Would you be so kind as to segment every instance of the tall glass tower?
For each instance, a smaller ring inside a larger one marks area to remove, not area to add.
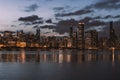
[[[85,44],[83,43],[85,43],[84,40],[84,23],[79,23],[78,30],[77,34],[78,34],[77,38],[78,42],[78,48],[80,49],[84,49]]]
[[[110,34],[109,32],[110,36],[110,45],[111,47],[115,47],[116,46],[117,34],[116,36],[115,31],[113,27],[113,22],[110,22]]]

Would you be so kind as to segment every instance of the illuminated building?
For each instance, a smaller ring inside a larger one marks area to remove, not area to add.
[[[72,48],[72,42],[71,38],[68,38],[67,41],[67,46],[68,48]]]
[[[99,38],[99,42],[98,40],[99,44],[99,48],[103,49],[107,49],[108,47],[107,43],[108,45],[109,43],[108,38],[106,37],[103,37]]]
[[[116,47],[117,35],[116,36],[115,31],[113,27],[113,22],[110,22],[110,37],[109,39],[110,45],[108,46],[112,47]]]
[[[1,40],[2,42],[2,37],[0,33],[0,43],[2,43]]]
[[[91,49],[104,48],[113,47],[117,48],[115,47],[118,45],[120,45],[120,41],[118,42],[117,36],[116,37],[115,30],[113,28],[113,22],[110,22],[110,29],[109,33],[110,35],[109,39],[107,38],[102,38],[100,37],[98,42],[98,32],[94,30],[89,31],[85,32],[84,31],[84,23],[79,23],[79,26],[75,29],[73,31],[73,27],[70,27],[70,32],[69,36],[62,36],[62,37],[54,35],[55,36],[41,36],[40,34],[40,30],[38,27],[36,30],[36,34],[30,32],[25,34],[22,30],[15,32],[9,31],[5,31],[0,33],[0,45],[1,49],[3,47],[32,47],[51,48],[69,48],[86,49]],[[99,47],[98,45],[99,42]],[[117,42],[119,43],[117,44],[118,43]]]
[[[40,42],[40,29],[38,27],[36,30],[36,40],[39,44]]]
[[[77,47],[78,43],[77,36],[77,31],[74,31],[73,34],[72,42],[72,46],[73,48],[77,48],[78,46]]]
[[[35,39],[35,35],[34,34],[29,32],[27,35],[26,40],[26,46],[29,47],[34,47]]]
[[[78,47],[78,48],[83,49],[84,49],[84,23],[79,23],[77,34],[78,34],[77,37],[78,43],[77,41]]]
[[[26,42],[17,42],[16,45],[18,47],[26,47]]]
[[[72,39],[73,36],[73,27],[70,27],[70,33],[69,34]]]
[[[65,48],[67,48],[67,44],[68,44],[67,40],[68,40],[66,36],[63,38],[63,44]]]
[[[85,48],[88,49],[94,49],[98,47],[98,32],[95,30],[92,30],[85,32]]]
[[[4,31],[4,37],[11,37],[13,32],[11,31]]]
[[[17,37],[22,37],[24,33],[23,30],[19,30],[21,31],[17,31]]]

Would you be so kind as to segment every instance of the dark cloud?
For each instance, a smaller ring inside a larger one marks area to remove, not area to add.
[[[103,17],[97,16],[92,19],[102,19],[115,18],[120,18],[120,15],[112,16],[113,15],[108,15]]]
[[[99,37],[109,37],[109,31],[110,25],[108,21],[106,24],[106,26],[103,30],[103,31],[99,33]],[[115,33],[119,38],[120,36],[120,21],[114,21],[113,23],[113,27],[115,31]]]
[[[94,12],[94,9],[100,9],[111,10],[120,9],[120,0],[105,0],[98,2],[98,3],[87,6],[84,8],[76,11],[70,12],[72,11],[72,9],[69,13],[64,10],[67,8],[63,7],[57,7],[53,9],[57,12],[55,15],[57,17],[63,17],[68,16],[81,15],[90,13]],[[112,16],[107,16],[110,17]],[[97,16],[96,18],[98,18]]]
[[[43,28],[54,29],[57,27],[53,25],[43,25],[45,26],[40,26],[40,28]]]
[[[86,17],[80,20],[70,19],[66,20],[62,20],[57,23],[55,24],[57,25],[46,25],[42,26],[36,25],[32,28],[39,28],[37,27],[43,28],[54,29],[54,31],[59,33],[62,34],[66,32],[69,32],[70,27],[73,27],[75,29],[80,25],[77,23],[82,22],[86,23],[85,24],[85,29],[92,28],[90,27],[97,26],[95,27],[100,26],[106,25],[105,24],[105,22],[104,21],[96,20],[95,20],[91,17]],[[49,20],[48,19],[48,21],[49,21]]]
[[[52,9],[56,12],[54,13],[60,13],[71,12],[71,10],[75,9],[74,8],[69,6],[70,5],[65,5],[67,6],[57,7],[56,7]]]
[[[92,20],[94,19],[91,17],[86,17],[82,19],[78,22],[88,23],[91,19]]]
[[[11,25],[11,27],[16,27],[16,25]]]
[[[36,25],[34,26],[32,27],[34,28],[38,28],[40,26]]]
[[[98,9],[103,9],[108,10],[115,9],[119,9],[120,7],[120,0],[104,0],[104,1],[96,3],[97,4],[93,4],[86,7],[85,9],[89,9],[93,8]]]
[[[32,23],[30,22],[24,22],[22,23],[18,24],[20,25],[32,25]]]
[[[37,8],[38,10],[39,6],[37,4],[33,4],[31,5],[27,7],[26,6],[24,11],[27,12],[31,12],[36,11]]]
[[[33,16],[21,17],[18,19],[19,21],[28,22],[32,22],[37,20],[41,20],[43,18],[40,18],[36,15],[31,15]]]
[[[104,17],[104,19],[111,18],[113,18],[113,16],[109,15],[108,15]]]
[[[118,16],[114,16],[114,18],[120,18],[120,15],[116,15]]]
[[[81,22],[84,22],[85,24],[85,29],[89,29],[90,28],[95,29],[97,28],[93,28],[91,27],[103,26],[107,24],[103,21],[97,20],[93,20],[93,18],[89,17],[85,17],[85,18],[77,21],[77,20],[72,19],[59,21],[55,28],[56,28],[55,31],[61,33],[69,32],[70,27],[73,27],[75,29],[80,25],[77,23]]]
[[[57,26],[55,31],[58,32],[62,34],[62,33],[69,32],[69,28],[71,27],[75,27],[73,28],[77,27],[78,23],[79,22],[73,19],[69,19],[71,20],[65,20],[59,21],[57,25],[55,26]]]
[[[93,20],[96,19],[102,19],[115,18],[120,18],[120,15],[113,16],[111,15],[107,15],[103,17],[99,16],[97,16],[92,18]]]
[[[31,23],[33,24],[43,24],[43,21],[35,21],[33,22]]]
[[[47,29],[45,28],[51,29],[55,29],[57,27],[54,25],[44,25],[42,26],[36,25],[32,27],[34,28],[38,28]]]
[[[53,20],[50,19],[46,20],[46,23],[52,23],[52,21]]]
[[[36,16],[38,15],[31,15],[33,16],[21,17],[17,20],[23,22],[21,25],[30,25],[39,24],[43,24],[43,18],[41,17]]]
[[[88,23],[87,22],[87,26],[101,26],[107,24],[103,21],[98,20],[94,20],[92,21]]]
[[[84,18],[79,20],[78,22],[81,22],[86,24],[86,26],[90,27],[88,26],[92,27],[90,26],[96,26],[105,25],[105,22],[104,21],[96,20],[94,19],[98,19],[96,18],[101,19],[101,17],[97,17],[99,16],[95,17],[84,17]]]
[[[63,19],[56,17],[55,19],[59,21],[63,20]]]
[[[56,16],[59,17],[69,16],[80,15],[87,14],[95,11],[92,10],[84,9],[83,10],[79,10],[74,12],[66,13],[60,14],[62,13],[57,13]]]
[[[52,9],[56,12],[59,12],[64,10],[64,7],[56,7]]]
[[[101,16],[97,16],[92,19],[102,19],[102,17]]]

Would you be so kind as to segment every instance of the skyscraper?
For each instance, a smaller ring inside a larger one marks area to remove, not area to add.
[[[88,49],[94,49],[98,47],[98,32],[95,30],[92,30],[85,32],[85,48]]]
[[[84,49],[84,23],[79,23],[78,29],[78,33],[76,34],[78,34],[77,38],[78,42],[78,48],[83,49]]]
[[[70,27],[70,33],[69,34],[72,39],[73,36],[73,27]]]
[[[40,28],[37,28],[36,31],[36,39],[39,44],[40,42]]]
[[[117,34],[116,36],[115,31],[113,27],[113,22],[110,22],[110,34],[109,32],[110,36],[109,40],[110,44],[110,47],[115,47],[116,46]]]

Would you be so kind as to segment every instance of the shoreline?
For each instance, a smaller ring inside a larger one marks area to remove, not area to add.
[[[76,50],[84,50],[82,51],[87,50],[113,50],[111,49],[107,49],[109,48],[103,49],[99,48],[101,49],[93,48],[95,49],[86,49],[72,48],[67,48],[69,47],[65,48],[59,48],[53,47],[49,48],[39,47],[23,47],[25,48],[19,47],[1,47],[0,50],[1,51],[7,50],[10,51],[16,50],[14,51],[19,51],[23,49],[27,51],[31,51],[42,50],[51,50],[52,49],[59,50],[57,49],[62,50],[67,49],[71,50],[69,49]],[[120,50],[120,49],[113,49],[116,50]]]

